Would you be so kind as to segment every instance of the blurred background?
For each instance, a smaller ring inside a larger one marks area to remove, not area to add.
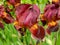
[[[0,27],[0,45],[60,45],[60,29],[56,32],[52,32],[51,35],[46,35],[44,39],[42,40],[44,41],[39,40],[41,41],[37,44],[37,40],[32,38],[31,35],[31,34],[28,29],[25,30],[27,31],[23,33],[26,35],[23,36],[15,29],[13,24],[8,24],[4,23],[4,29],[1,29]],[[39,9],[40,8],[42,14],[44,11],[44,9],[47,3],[48,5],[49,1],[52,2],[52,0],[21,0],[21,4],[34,4],[38,5]],[[6,0],[0,0],[0,5],[4,4],[5,5],[6,5],[5,1],[6,3]],[[15,18],[15,15],[13,10],[11,13],[14,18]],[[14,7],[11,5],[8,7],[12,9]],[[38,23],[41,25],[42,25],[42,22]],[[46,26],[45,24],[44,28],[48,27]]]

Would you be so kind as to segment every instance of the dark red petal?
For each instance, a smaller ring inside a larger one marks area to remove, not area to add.
[[[51,32],[55,32],[58,31],[59,27],[58,23],[57,25],[53,26],[48,26],[47,30]]]
[[[49,21],[53,20],[56,21],[57,20],[58,12],[59,4],[57,4],[53,3],[55,4],[50,4],[46,5],[44,12],[44,14],[45,18]],[[56,18],[56,19],[55,20],[55,18]]]
[[[48,9],[54,9],[55,7],[55,5],[53,4],[47,4],[44,10],[45,13]]]
[[[7,24],[11,23],[15,20],[11,17],[13,16],[10,16],[8,13],[7,16],[4,18],[3,19]]]
[[[38,14],[35,12],[34,11],[36,10],[31,10],[33,9],[29,10],[30,11],[26,18],[24,22],[24,25],[31,27],[33,24],[37,23]]]
[[[34,38],[39,40],[44,38],[45,36],[45,31],[43,27],[41,26],[39,26],[39,28],[34,30],[30,30]]]
[[[48,29],[46,29],[46,33],[50,35],[51,33],[52,32]]]
[[[59,3],[55,3],[54,2],[56,10],[58,7],[59,9]]]
[[[28,26],[30,27],[37,22],[37,19],[40,13],[40,11],[39,8],[35,5],[34,6],[31,6],[30,4],[23,4],[19,6],[16,8],[16,16],[17,16],[17,19],[20,24],[20,25]],[[34,7],[36,7],[34,8]],[[30,6],[31,6],[31,7]],[[35,9],[36,8],[36,9]]]
[[[37,5],[33,5],[33,10],[35,10],[39,16],[40,13],[40,10]]]
[[[48,6],[47,4],[44,10],[45,13],[48,9],[49,9],[50,5],[49,3]]]
[[[22,15],[31,5],[29,4],[22,4],[18,6],[17,5],[15,12],[18,20]]]
[[[47,19],[52,20],[54,19],[57,14],[57,10],[55,8],[54,10],[50,10],[49,15],[48,13]],[[54,17],[54,18],[53,19],[53,17]]]
[[[49,20],[53,19],[52,18],[52,14],[53,14],[52,10],[50,10],[48,15],[47,18]]]
[[[22,14],[22,15],[18,20],[18,21],[20,24],[20,26],[24,26],[25,21],[27,17],[30,12],[28,9],[27,11],[24,11],[26,12]]]
[[[5,9],[4,10],[4,6],[0,6],[0,18],[2,16]]]
[[[50,13],[51,9],[49,9],[45,12],[44,13],[45,18],[47,18],[48,14]]]
[[[40,11],[39,9],[35,4],[32,9],[31,7],[29,10],[30,11],[27,17],[26,16],[26,20],[24,22],[25,25],[30,27],[36,23],[37,23],[38,15],[39,17]],[[36,9],[35,10],[35,8],[36,8]]]

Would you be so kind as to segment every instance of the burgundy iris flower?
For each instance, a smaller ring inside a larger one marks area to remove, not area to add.
[[[48,34],[51,34],[51,32],[57,32],[59,28],[59,25],[57,24],[54,26],[48,26],[48,28],[46,30]]]
[[[22,4],[16,7],[16,12],[15,10],[16,14],[17,20],[18,21],[20,26],[23,26],[30,27],[36,23],[37,23],[38,15],[39,17],[40,12],[39,8],[35,5],[26,4]]]
[[[5,21],[8,25],[8,23],[12,23],[14,20],[11,15],[7,12],[6,11],[3,5],[1,5],[0,8],[0,19],[1,23],[0,21],[0,27],[3,28],[4,26],[2,22],[3,19],[4,23]],[[2,20],[1,20],[1,19],[2,19]]]
[[[16,7],[16,11],[15,11],[17,19],[15,20],[18,22],[15,22],[18,26],[14,26],[18,29],[18,27],[19,29],[22,28],[23,27],[27,27],[30,31],[33,37],[37,39],[38,40],[43,39],[45,35],[45,31],[43,27],[41,26],[39,26],[37,25],[38,21],[37,20],[39,16],[40,12],[39,8],[35,5],[26,4],[22,4]],[[19,27],[19,26],[21,27],[19,28]]]
[[[46,5],[44,13],[44,17],[45,16],[47,20],[52,21],[50,20],[54,20],[54,21],[58,19],[58,15],[60,18],[59,13],[58,11],[60,11],[60,10],[57,9],[59,9],[59,4],[49,4],[47,5]]]

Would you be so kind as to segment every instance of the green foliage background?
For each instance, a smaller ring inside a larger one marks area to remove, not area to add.
[[[31,38],[31,33],[27,30],[29,29],[26,29],[26,33],[25,36],[21,36],[19,32],[14,28],[13,24],[5,24],[4,22],[4,30],[0,29],[0,45],[36,45],[37,40]],[[40,41],[39,45],[60,45],[60,28],[59,31],[55,33],[53,33],[50,35],[46,35],[45,40],[43,41],[44,42]],[[43,11],[45,7],[45,6],[48,2],[48,0],[22,0],[21,3],[24,4],[34,4],[38,5],[39,9],[40,7],[41,13],[45,12]],[[0,0],[0,6],[2,3],[3,5],[6,0]],[[14,16],[14,12],[13,11],[11,12],[12,16]],[[11,9],[14,7],[10,6]],[[40,24],[41,25],[42,25],[41,21]],[[5,4],[6,4],[6,3],[5,2]],[[46,29],[46,26],[45,27]]]

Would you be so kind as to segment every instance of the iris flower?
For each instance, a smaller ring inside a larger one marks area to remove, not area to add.
[[[57,21],[59,21],[60,19],[60,7],[59,3],[53,3],[51,4],[47,4],[44,11],[44,14],[40,15],[41,19],[41,20],[43,23],[44,25],[44,23],[47,24],[48,28],[46,29],[48,33],[52,32],[56,32],[59,28],[59,25]]]
[[[38,25],[38,21],[37,20],[40,14],[40,11],[37,5],[33,4],[35,5],[27,4],[20,4],[20,5],[16,7],[15,11],[16,15],[16,21],[14,23],[15,26],[18,31],[20,28],[24,28],[24,27],[28,28],[34,38],[38,40],[43,39],[45,35],[45,31],[43,27]],[[43,36],[42,37],[42,35],[43,35]]]
[[[13,22],[13,19],[11,15],[8,15],[10,14],[6,12],[4,6],[2,4],[0,7],[0,19],[1,23],[0,21],[0,27],[3,28],[3,25],[2,20],[6,22],[8,24]]]

